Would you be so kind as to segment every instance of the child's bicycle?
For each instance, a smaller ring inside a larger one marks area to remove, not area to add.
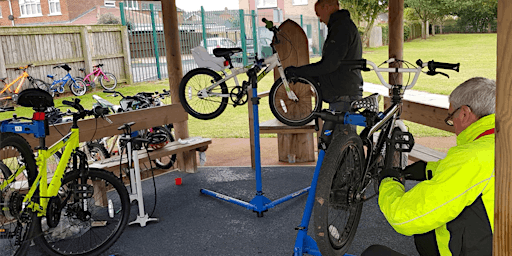
[[[47,75],[47,77],[53,80],[52,85],[48,87],[48,91],[53,98],[55,96],[55,92],[64,93],[65,87],[69,82],[69,87],[73,94],[77,96],[81,96],[85,94],[87,90],[86,85],[82,80],[76,79],[71,76],[69,72],[72,68],[67,64],[62,64],[54,67],[52,69],[61,68],[67,72],[65,76],[57,80],[55,79],[55,75]]]
[[[459,64],[442,63],[431,61],[424,63],[419,59],[416,63],[418,67],[412,68],[380,68],[371,61],[362,60],[342,61],[342,65],[350,65],[365,71],[374,70],[382,84],[392,90],[391,106],[383,112],[378,111],[378,94],[374,94],[351,103],[351,112],[332,112],[325,110],[315,114],[315,118],[320,118],[325,121],[318,144],[320,149],[313,179],[311,185],[301,224],[296,228],[298,232],[294,249],[294,256],[301,256],[305,253],[312,255],[322,255],[326,256],[343,255],[347,252],[355,235],[362,212],[362,203],[378,195],[378,177],[380,170],[394,168],[401,170],[407,165],[407,152],[411,151],[414,145],[414,139],[400,119],[403,95],[404,91],[414,86],[423,67],[428,67],[428,75],[446,74],[436,71],[437,68],[459,71]],[[399,73],[416,73],[410,85],[390,85],[385,81],[380,72]],[[339,124],[364,126],[364,130],[358,135],[350,129],[334,128]],[[307,235],[309,222],[313,211],[315,240]],[[408,63],[400,60],[390,59],[382,64],[395,62]],[[377,140],[373,139],[380,130]],[[372,185],[374,192],[370,192]]]
[[[220,115],[226,108],[230,98],[234,107],[245,104],[248,100],[247,82],[243,82],[240,87],[237,76],[248,71],[250,67],[234,68],[230,57],[236,53],[242,52],[242,48],[217,48],[212,51],[215,56],[225,58],[224,62],[211,57],[205,49],[195,48],[193,52],[194,57],[200,68],[193,69],[185,75],[180,83],[179,92],[180,100],[185,110],[191,115],[199,119],[205,120],[212,119]],[[262,21],[266,23],[266,28],[274,33],[272,47],[274,54],[266,59],[256,59],[255,65],[262,67],[267,66],[257,77],[258,82],[277,66],[280,77],[272,86],[269,97],[270,108],[275,117],[284,124],[295,126],[305,125],[313,119],[313,113],[322,109],[322,96],[318,84],[304,77],[287,78],[281,64],[280,57],[273,45],[281,43],[281,38],[291,43],[286,34],[274,26],[272,22],[263,18]],[[234,86],[228,88],[227,82],[234,78]],[[229,66],[230,74],[226,73],[225,66]],[[301,111],[293,111],[298,108]]]
[[[46,91],[49,85],[45,82],[39,79],[36,79],[29,75],[27,71],[28,67],[34,66],[33,64],[29,64],[21,68],[20,66],[14,70],[20,70],[23,72],[16,79],[8,84],[6,82],[6,78],[0,78],[0,81],[5,85],[0,91],[0,108],[4,108],[11,107],[15,105],[19,94],[21,90],[26,79],[28,79],[31,88],[39,88]],[[14,92],[11,88],[17,82],[19,83],[14,90]]]
[[[45,91],[38,89],[27,89],[19,94],[18,104],[25,107],[32,107],[35,111],[33,118],[19,118],[2,121],[0,125],[1,136],[0,141],[1,172],[0,179],[0,199],[2,206],[0,213],[0,240],[2,253],[9,255],[24,255],[32,239],[46,254],[71,255],[96,255],[106,250],[119,238],[127,224],[130,213],[130,200],[125,186],[115,175],[102,169],[88,168],[85,154],[79,150],[79,135],[78,120],[91,115],[98,117],[108,112],[103,108],[97,107],[92,110],[85,110],[77,98],[73,102],[63,101],[64,105],[74,108],[77,112],[71,113],[73,117],[73,125],[70,132],[48,149],[45,144],[45,137],[48,132],[44,110],[53,105],[53,98]],[[52,177],[48,177],[46,160],[61,148],[65,148],[62,157]],[[36,148],[38,152],[35,160],[30,146],[25,139],[16,133],[29,133],[40,139],[40,145]],[[29,120],[24,122],[19,120]]]
[[[86,77],[75,77],[76,80],[79,80],[83,82],[92,89],[96,86],[96,80],[99,79],[99,81],[102,87],[106,90],[112,90],[116,88],[117,84],[117,80],[113,73],[105,72],[100,68],[105,64],[99,64],[94,66],[93,67],[93,71],[85,76]],[[83,68],[78,69],[81,71],[85,74],[85,69]]]

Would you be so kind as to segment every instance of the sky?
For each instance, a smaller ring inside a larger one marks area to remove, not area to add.
[[[202,5],[204,7],[205,11],[222,10],[226,7],[231,10],[239,9],[239,0],[176,0],[176,5],[177,7],[186,11],[199,11]]]

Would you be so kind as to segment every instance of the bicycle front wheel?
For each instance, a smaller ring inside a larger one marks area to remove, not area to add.
[[[222,77],[216,72],[206,68],[197,68],[187,73],[180,82],[179,95],[181,103],[186,111],[187,112],[194,117],[199,119],[206,120],[212,119],[218,117],[226,109],[228,102],[228,90],[227,86],[224,82],[215,87],[210,90],[205,90],[214,83],[222,79]]]
[[[111,73],[107,72],[104,72],[105,76],[100,76],[99,79],[101,85],[104,89],[108,90],[112,90],[116,88],[117,84],[117,80],[115,76]]]
[[[270,108],[275,117],[281,122],[290,126],[301,126],[306,124],[313,120],[313,113],[321,110],[322,104],[322,96],[317,84],[303,77],[299,77],[295,79],[288,79],[288,81],[290,92],[287,93],[285,86],[281,78],[276,81],[272,87],[270,92],[269,99]],[[292,95],[296,97],[295,99]]]
[[[86,84],[85,84],[83,80],[75,79],[75,81],[71,81],[70,86],[69,84],[70,89],[75,96],[81,96],[85,94],[87,90]]]
[[[2,255],[24,255],[30,244],[30,240],[28,236],[32,218],[36,215],[29,211],[21,212],[22,207],[21,203],[33,182],[36,176],[36,164],[31,150],[29,145],[24,138],[16,134],[8,133],[2,133],[0,136],[0,184],[5,185],[0,191],[0,202],[2,206],[0,209],[0,246]],[[6,184],[8,178],[14,173],[22,171],[11,183]]]
[[[48,208],[52,209],[51,213],[44,217],[40,217],[33,221],[31,232],[35,242],[48,254],[67,255],[96,255],[103,252],[115,243],[126,227],[130,213],[130,203],[128,193],[123,183],[113,174],[104,170],[91,168],[84,179],[80,177],[80,171],[71,171],[64,176],[62,185],[57,196],[50,201]]]
[[[326,256],[343,255],[348,249],[356,233],[362,210],[362,203],[358,200],[356,195],[360,192],[365,160],[362,141],[359,136],[352,131],[342,130],[344,131],[337,130],[331,143],[327,151],[321,168],[317,185],[316,197],[314,209],[314,221],[316,240],[321,253]]]

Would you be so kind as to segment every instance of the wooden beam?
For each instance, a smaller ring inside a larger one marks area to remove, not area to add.
[[[498,22],[497,45],[497,80],[496,103],[496,119],[495,186],[495,204],[493,250],[493,255],[498,256],[512,255],[512,203],[511,199],[512,191],[512,172],[510,166],[512,166],[512,126],[512,74],[510,71],[512,68],[512,50],[510,44],[512,37],[512,1],[498,1]]]
[[[404,0],[389,0],[389,20],[388,24],[389,30],[388,37],[389,35],[389,40],[388,57],[403,60],[403,44],[404,40],[403,35],[404,31],[403,30],[403,20]],[[393,85],[396,84],[402,84],[402,73],[389,73],[389,84]],[[391,63],[389,67],[395,68],[397,67],[401,67],[401,63]],[[390,89],[389,95],[392,95],[392,91]],[[384,105],[385,108],[389,107],[389,105]]]
[[[105,120],[100,118],[96,119],[92,118],[92,119],[81,120],[77,123],[80,128],[80,142],[116,135],[123,132],[116,129],[118,127],[128,122],[135,122],[135,125],[132,126],[132,130],[139,130],[167,124],[186,121],[188,117],[188,115],[180,104],[174,104],[170,105],[126,112],[110,115],[108,117],[114,124],[110,124]],[[52,126],[50,126],[50,135],[46,137],[46,145],[49,146],[53,144],[62,138],[61,133],[65,134],[69,132],[71,127],[71,123],[65,123]],[[33,148],[39,145],[39,141],[31,135],[24,135],[25,138]]]
[[[176,104],[180,104],[179,94],[178,94],[180,82],[183,76],[183,73],[181,59],[181,51],[179,41],[178,16],[175,0],[169,0],[165,1],[161,1],[164,29],[164,33],[166,49],[167,65],[171,98],[172,102]],[[178,164],[183,165],[179,167],[187,172],[195,169],[196,162],[195,159],[195,151],[190,151],[177,155]],[[176,139],[180,138],[184,139],[189,137],[187,120],[182,122],[174,123]]]

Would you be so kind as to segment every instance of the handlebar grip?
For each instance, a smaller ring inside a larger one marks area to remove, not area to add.
[[[273,23],[272,21],[268,21],[266,18],[262,18],[262,20],[265,24],[265,27],[270,30],[271,29],[273,28]]]
[[[430,62],[429,60],[428,65],[429,70],[434,70],[437,68],[445,69],[449,70],[453,70],[457,72],[459,72],[460,63],[455,64],[439,62],[431,61]]]
[[[110,109],[106,108],[100,106],[96,106],[93,110],[94,115],[98,116],[102,116],[108,114]]]
[[[65,100],[64,101],[63,99],[62,104],[72,107],[74,107],[74,102],[69,101]]]
[[[115,91],[109,90],[103,90],[103,93],[115,93]]]

